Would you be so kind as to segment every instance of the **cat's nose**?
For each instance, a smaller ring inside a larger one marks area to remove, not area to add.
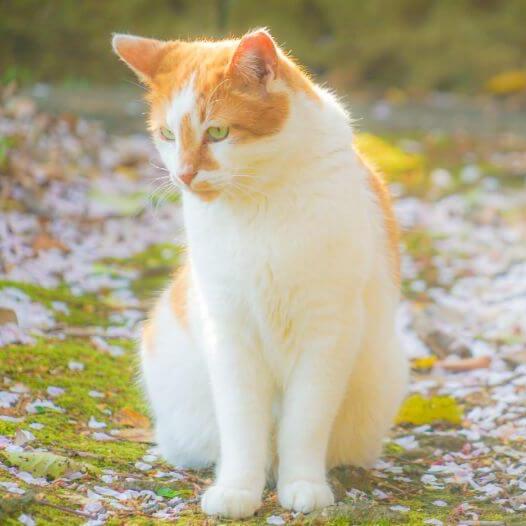
[[[179,178],[185,185],[190,186],[193,180],[197,175],[197,171],[187,171],[179,175]]]

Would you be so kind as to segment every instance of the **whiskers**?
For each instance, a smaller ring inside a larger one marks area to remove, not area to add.
[[[228,177],[222,177],[217,173],[215,178],[212,176],[208,181],[213,189],[219,192],[229,199],[241,199],[245,201],[250,201],[254,202],[259,201],[265,204],[270,200],[270,193],[261,185],[260,175],[248,170],[231,171]],[[149,208],[155,212],[159,211],[165,203],[181,193],[185,190],[183,183],[176,178],[172,178],[169,171],[165,168],[151,163],[153,167],[159,170],[163,174],[151,180],[153,188],[149,194]]]
[[[153,179],[152,183],[154,186],[153,190],[150,192],[148,197],[149,207],[156,213],[168,199],[174,197],[177,193],[173,182],[168,170],[164,168],[155,166],[157,168],[166,173],[166,174]]]
[[[257,177],[255,173],[245,171],[243,172],[235,172],[231,174],[231,179],[226,187],[227,194],[232,197],[237,193],[242,195],[245,198],[269,200],[270,196],[264,191],[257,182]],[[252,181],[256,181],[255,185]]]

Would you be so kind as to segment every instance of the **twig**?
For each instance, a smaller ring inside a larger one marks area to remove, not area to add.
[[[51,503],[45,499],[39,498],[35,498],[35,502],[61,511],[89,519],[94,519],[96,516],[92,514],[64,506]]]
[[[100,327],[78,327],[62,326],[58,325],[46,332],[51,333],[60,333],[64,334],[68,336],[79,337],[104,336],[107,336],[107,333],[105,329]]]

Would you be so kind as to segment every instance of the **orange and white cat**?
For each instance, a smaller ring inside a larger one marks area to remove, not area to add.
[[[399,299],[397,231],[388,196],[380,178],[365,166],[352,147],[353,133],[348,114],[331,93],[313,83],[301,69],[279,49],[267,31],[257,29],[239,40],[207,41],[162,41],[118,34],[113,39],[114,50],[134,70],[148,89],[151,134],[174,183],[182,188],[184,219],[188,243],[187,260],[158,302],[144,329],[142,341],[142,373],[155,420],[156,438],[163,456],[176,466],[197,467],[217,464],[216,481],[202,496],[202,508],[207,514],[236,518],[251,516],[259,508],[267,475],[275,471],[279,501],[285,508],[306,513],[335,502],[326,478],[327,468],[342,464],[370,467],[379,454],[386,434],[406,390],[409,369],[395,333],[395,313]]]

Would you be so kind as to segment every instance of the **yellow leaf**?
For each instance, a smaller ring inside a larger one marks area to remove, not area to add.
[[[498,74],[489,79],[486,85],[487,90],[496,95],[505,95],[522,92],[526,90],[526,70],[512,70]]]
[[[136,428],[148,428],[150,423],[148,418],[142,414],[129,407],[123,407],[115,416],[115,422],[121,425]]]
[[[458,426],[462,422],[463,413],[462,409],[453,397],[447,396],[434,396],[430,398],[425,398],[419,394],[415,394],[410,396],[404,401],[396,419],[396,424],[403,424],[407,423],[417,425],[432,424],[438,422],[447,422]]]
[[[424,179],[424,165],[423,158],[418,155],[408,153],[393,145],[378,136],[368,133],[359,133],[355,135],[355,146],[360,153],[374,165],[385,176],[388,181],[392,181],[401,182],[410,186],[418,185],[422,183]]]
[[[425,357],[419,358],[412,360],[411,365],[412,368],[416,370],[425,370],[429,369],[433,367],[437,361],[437,357],[435,356],[429,356]]]

